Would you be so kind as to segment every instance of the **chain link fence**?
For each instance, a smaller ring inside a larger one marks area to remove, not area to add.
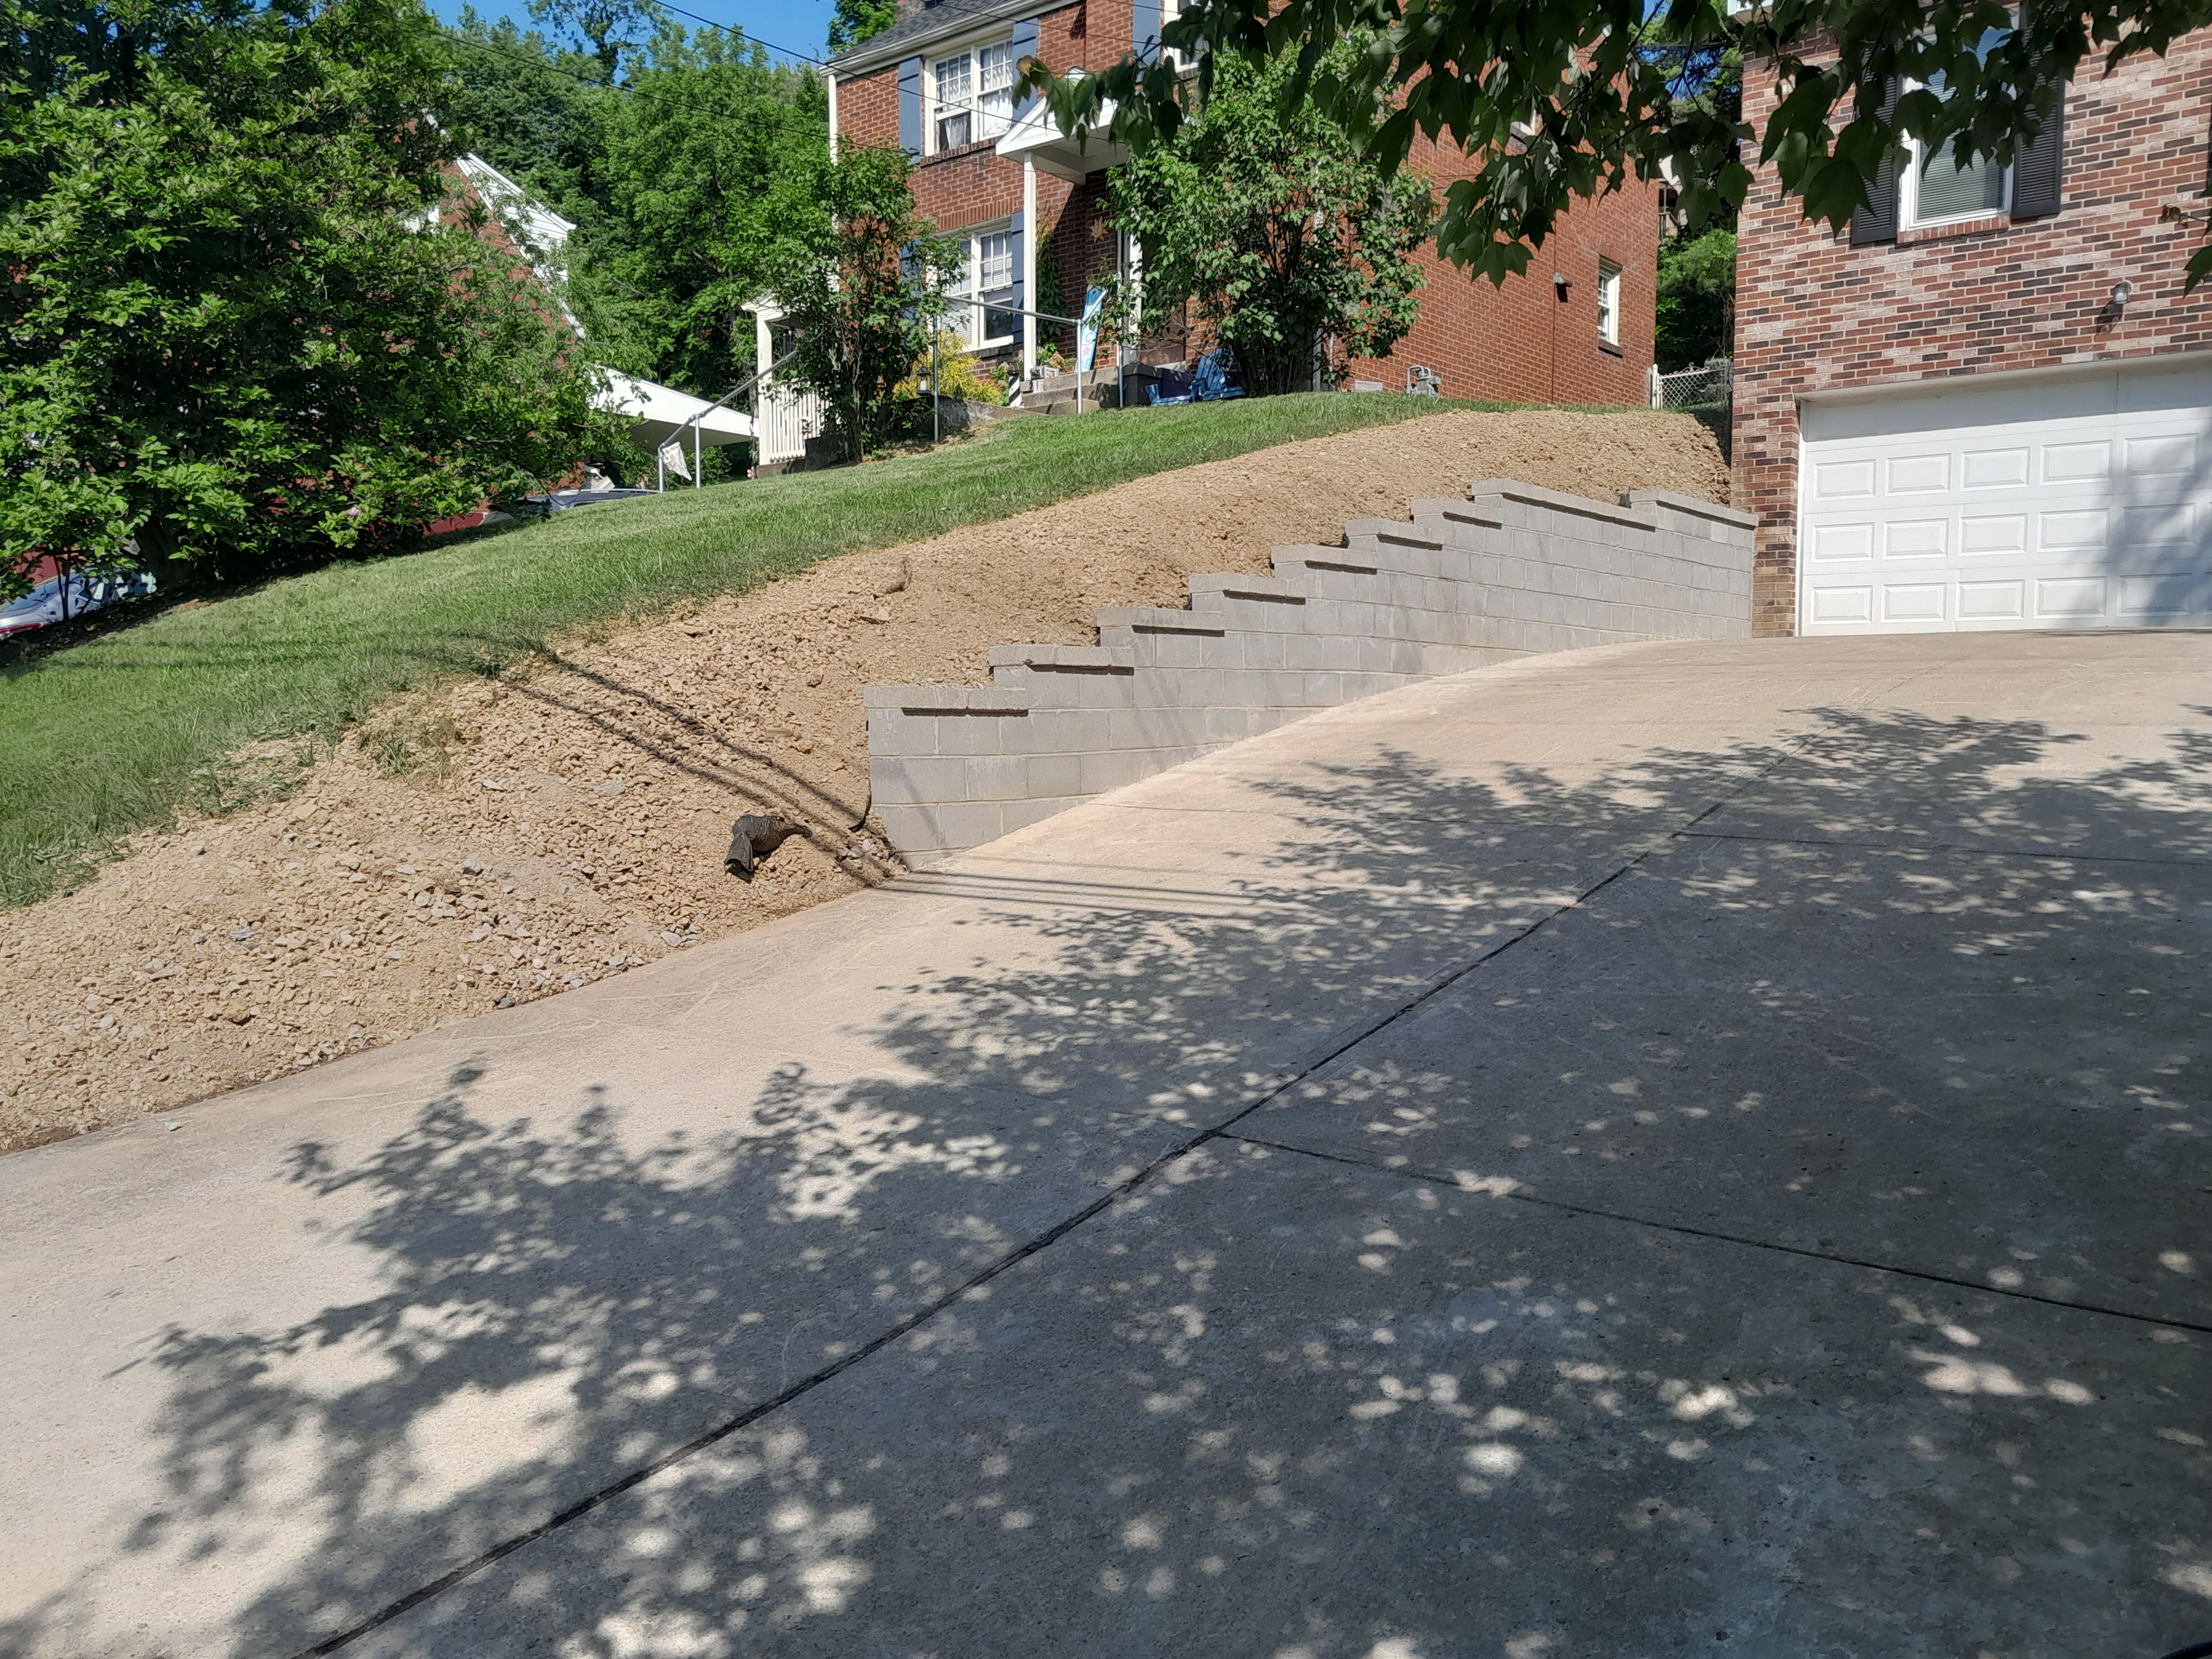
[[[1733,366],[1731,359],[1715,359],[1701,366],[1662,374],[1655,366],[1650,373],[1649,386],[1650,407],[1691,414],[1712,430],[1725,456],[1731,451]]]

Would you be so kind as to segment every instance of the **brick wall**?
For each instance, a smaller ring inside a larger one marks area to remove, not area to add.
[[[995,140],[985,139],[951,151],[921,157],[913,180],[917,208],[948,234],[1008,217],[1024,206],[1023,167],[1020,161],[995,155]],[[1063,297],[1071,311],[1079,308],[1085,287],[1116,264],[1116,242],[1104,212],[1104,175],[1095,175],[1079,185],[1041,171],[1036,175],[1038,233],[1049,239]],[[1130,0],[1086,0],[1038,16],[1039,58],[1056,70],[1103,68],[1120,59],[1128,51],[1131,26]],[[838,127],[840,137],[863,143],[896,144],[899,137],[896,64],[866,74],[838,80]],[[1063,350],[1073,349],[1073,331],[1040,326],[1040,349],[1058,340]],[[1112,362],[1111,347],[1102,349],[1101,363]]]
[[[1526,275],[1497,289],[1422,252],[1426,280],[1416,325],[1385,360],[1354,360],[1350,374],[1400,389],[1408,367],[1419,362],[1437,371],[1448,395],[1522,401],[1642,404],[1651,362],[1658,215],[1656,185],[1631,185],[1624,191],[1582,204],[1565,217]],[[1006,217],[1022,207],[1022,167],[984,142],[919,161],[914,182],[918,207],[947,233]],[[1051,236],[1064,298],[1073,310],[1090,280],[1115,268],[1117,245],[1105,213],[1103,173],[1077,186],[1040,172],[1037,179],[1039,231]],[[1038,57],[1054,68],[1107,68],[1127,52],[1131,24],[1130,0],[1085,0],[1039,15]],[[896,64],[837,82],[839,135],[865,143],[895,143],[899,140]],[[1607,350],[1597,338],[1596,277],[1600,258],[1619,263],[1623,271],[1620,350]],[[1409,163],[1443,187],[1470,171],[1463,155],[1419,141]],[[1147,347],[1146,358],[1162,362],[1182,353],[1180,340]],[[1553,272],[1569,278],[1566,300],[1557,299]]]
[[[1425,248],[1420,257],[1426,279],[1419,319],[1385,360],[1355,359],[1352,376],[1382,380],[1388,390],[1401,390],[1408,366],[1420,363],[1437,371],[1448,396],[1549,403],[1644,404],[1652,362],[1658,210],[1657,185],[1631,184],[1622,191],[1583,202],[1563,217],[1545,246],[1534,253],[1528,273],[1497,287],[1460,270]],[[1619,264],[1623,273],[1619,351],[1601,346],[1597,333],[1596,277],[1601,258]],[[1463,155],[1420,142],[1408,163],[1433,179],[1439,198],[1447,184],[1472,172]],[[1568,278],[1566,298],[1561,301],[1552,279],[1555,272]]]
[[[1772,168],[1759,167],[1739,224],[1734,447],[1735,502],[1758,514],[1754,628],[1765,635],[1795,629],[1798,398],[1812,393],[1981,373],[2038,368],[2203,349],[2212,343],[2212,288],[2185,299],[2180,288],[2194,234],[2158,220],[2166,205],[2195,207],[2206,179],[2208,114],[2212,114],[2212,31],[2189,36],[2164,59],[2136,59],[2107,81],[2090,72],[2069,89],[2065,109],[2063,206],[2057,215],[2014,225],[2001,217],[1901,234],[1897,243],[1850,247],[1847,236],[1805,222],[1796,203],[1783,199]],[[1745,66],[1745,116],[1762,124],[1776,101],[1771,70],[1754,62]],[[2108,295],[2120,280],[2134,289],[2124,315],[2112,316]]]

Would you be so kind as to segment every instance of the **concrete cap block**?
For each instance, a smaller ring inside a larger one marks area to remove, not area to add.
[[[1655,489],[1638,489],[1622,492],[1622,505],[1637,507],[1662,507],[1670,512],[1748,532],[1755,528],[1758,521],[1755,514],[1676,492]]]
[[[929,714],[1025,714],[1030,707],[1027,691],[994,686],[955,686],[898,685],[863,687],[863,706],[870,709],[884,708]]]

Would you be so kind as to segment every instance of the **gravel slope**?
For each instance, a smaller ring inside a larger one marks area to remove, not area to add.
[[[316,766],[289,799],[143,837],[80,891],[0,916],[0,1150],[19,1148],[165,1109],[520,1000],[552,993],[886,878],[896,864],[867,830],[863,684],[984,678],[983,652],[994,643],[1091,641],[1096,605],[1181,603],[1188,573],[1262,570],[1275,544],[1338,541],[1347,518],[1402,514],[1412,497],[1458,493],[1471,478],[1503,476],[1610,500],[1624,489],[1652,485],[1725,501],[1729,473],[1709,434],[1686,416],[1460,412],[1280,447],[1152,477],[928,542],[840,557],[788,580],[568,650],[499,684],[475,683],[394,703]],[[780,811],[808,825],[746,885],[722,872],[732,818],[746,810]]]

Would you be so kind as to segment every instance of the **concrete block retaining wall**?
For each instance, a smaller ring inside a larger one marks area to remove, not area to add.
[[[1096,646],[1010,645],[990,651],[991,685],[966,687],[899,686],[866,689],[873,809],[908,862],[922,867],[1119,787],[1313,712],[1410,683],[1544,652],[1649,639],[1747,636],[1751,627],[1753,516],[1665,491],[1636,490],[1611,505],[1504,480],[1474,483],[1466,498],[1415,501],[1409,520],[1353,520],[1342,546],[1276,548],[1273,576],[1193,575],[1187,609],[1101,608]]]

